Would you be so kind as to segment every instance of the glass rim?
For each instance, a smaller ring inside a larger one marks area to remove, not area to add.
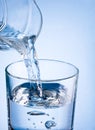
[[[12,74],[8,71],[8,68],[12,65],[17,63],[24,62],[24,60],[20,60],[13,62],[6,66],[5,71],[7,74],[15,78],[20,79],[21,79],[34,82],[36,81],[37,83],[37,81],[46,82],[52,82],[66,80],[72,78],[79,75],[79,70],[76,66],[71,63],[60,60],[54,59],[38,59],[38,61],[50,61],[57,62],[61,63],[66,64],[73,67],[76,71],[75,73],[70,76],[63,78],[51,79],[45,80],[47,79],[42,80],[44,79],[36,80],[38,79],[33,79],[25,78],[20,76],[16,76]]]

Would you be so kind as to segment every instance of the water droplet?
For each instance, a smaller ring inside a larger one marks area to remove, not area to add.
[[[47,121],[45,124],[46,128],[49,129],[52,127],[55,127],[56,125],[57,124],[53,121]]]

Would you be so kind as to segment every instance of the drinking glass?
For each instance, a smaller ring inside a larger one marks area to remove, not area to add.
[[[26,67],[23,60],[22,61],[18,61],[7,66],[5,70],[6,74],[6,86],[7,90],[8,110],[8,129],[11,130],[45,130],[49,129],[54,130],[73,130],[74,119],[75,107],[77,88],[77,84],[79,72],[78,68],[71,64],[66,62],[52,59],[39,59],[40,73],[41,75],[40,82],[42,85],[42,96],[39,96],[37,89],[37,80],[31,79],[28,78],[28,75]]]

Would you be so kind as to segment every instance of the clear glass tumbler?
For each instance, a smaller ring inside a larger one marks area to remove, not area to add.
[[[39,96],[37,89],[37,80],[28,79],[28,77],[27,70],[25,66],[24,61],[18,61],[7,66],[5,70],[6,74],[7,97],[8,103],[8,129],[11,130],[45,130],[49,129],[54,130],[73,130],[74,116],[76,98],[77,86],[79,71],[74,65],[61,61],[49,59],[39,59],[40,72],[41,76],[40,78],[40,82],[42,85],[42,96]]]

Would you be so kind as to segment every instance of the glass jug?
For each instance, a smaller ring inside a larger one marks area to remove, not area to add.
[[[25,55],[30,49],[31,51],[32,45],[33,45],[41,30],[43,21],[42,16],[42,14],[39,7],[38,6],[35,0],[20,0],[18,4],[18,0],[0,0],[0,50],[6,50],[12,48],[16,49],[20,54]]]

